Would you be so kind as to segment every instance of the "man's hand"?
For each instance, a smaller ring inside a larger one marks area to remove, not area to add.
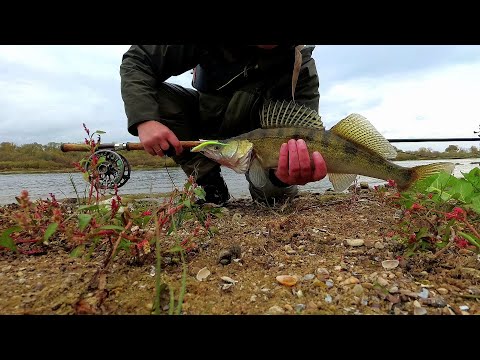
[[[152,155],[165,156],[164,151],[168,150],[172,146],[175,150],[176,154],[179,155],[183,150],[179,140],[173,132],[166,126],[157,121],[151,120],[142,123],[137,126],[139,138],[144,147],[145,151]]]
[[[292,139],[282,145],[280,151],[278,165],[275,175],[278,179],[287,184],[292,185],[304,185],[307,183],[320,180],[326,176],[327,172],[326,164],[322,156],[319,152],[314,152],[312,155],[312,161],[311,161],[306,143],[303,139],[296,140]]]

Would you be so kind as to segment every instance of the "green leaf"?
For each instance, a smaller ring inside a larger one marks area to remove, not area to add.
[[[130,248],[132,244],[129,240],[123,239],[120,242],[116,253],[117,253],[121,250],[128,251]]]
[[[83,253],[85,249],[85,245],[83,244],[78,246],[73,250],[72,250],[70,254],[68,255],[71,257],[78,257],[82,256]]]
[[[82,232],[84,230],[89,223],[92,217],[92,215],[88,214],[79,214],[78,219],[79,217],[79,228]]]
[[[438,174],[436,174],[436,178],[432,183],[426,190],[428,192],[443,192],[446,187],[452,182],[453,179],[453,182],[456,178],[449,174],[442,172]]]
[[[97,130],[91,135],[96,134],[105,134],[106,132],[101,130]]]
[[[186,208],[191,208],[191,203],[190,199],[187,199],[183,201],[184,206],[188,207]]]
[[[419,239],[423,238],[424,237],[428,237],[429,234],[428,229],[429,228],[423,227],[416,233],[416,238]]]
[[[438,174],[435,174],[421,180],[417,181],[411,191],[423,193],[427,192],[426,189],[430,187],[435,180],[437,180],[438,176]]]
[[[457,233],[468,241],[473,245],[479,248],[480,248],[480,239],[479,239],[474,236],[470,234],[467,234],[463,232],[460,231]]]
[[[87,182],[89,182],[89,173],[87,172],[83,172],[82,175],[83,179]]]
[[[17,249],[14,240],[9,236],[13,233],[15,232],[19,232],[23,229],[19,226],[16,226],[5,229],[0,236],[0,245],[13,251],[17,251]]]
[[[49,238],[54,234],[57,229],[59,224],[57,223],[51,223],[47,228],[44,234],[43,242],[48,241]]]
[[[466,203],[469,198],[473,195],[474,189],[471,183],[470,183],[464,179],[456,179],[458,180],[454,182],[452,186],[448,191],[448,193],[452,195],[454,198]]]
[[[105,230],[115,230],[124,231],[125,229],[125,228],[120,226],[114,225],[106,225],[101,227],[98,229]]]
[[[178,252],[182,252],[184,250],[181,246],[177,245],[168,250],[168,252],[173,253]]]
[[[416,201],[414,201],[410,199],[403,199],[401,202],[401,203],[406,209],[410,209],[413,204]]]
[[[475,191],[480,192],[480,169],[479,167],[475,167],[468,173],[463,173],[462,171],[462,174],[467,181],[472,184],[472,186],[477,190]]]
[[[198,188],[195,188],[194,192],[197,197],[203,200],[205,200],[205,196],[206,194],[204,189],[200,187],[196,187]]]
[[[466,207],[470,208],[471,209],[477,213],[480,214],[480,194],[470,199],[470,205],[469,203]]]
[[[78,211],[91,210],[97,210],[99,209],[99,205],[95,204],[91,205],[83,205],[78,207]]]

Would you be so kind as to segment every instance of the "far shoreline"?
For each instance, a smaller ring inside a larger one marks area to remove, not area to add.
[[[30,174],[38,174],[61,173],[79,173],[79,170],[69,167],[71,168],[55,169],[32,169],[32,168],[9,170],[0,170],[0,175],[7,175]],[[447,161],[458,160],[479,159],[479,161],[472,161],[471,164],[480,164],[480,157],[473,157],[463,157],[441,158],[419,158],[405,159],[397,160],[393,159],[394,162],[413,161]],[[151,166],[132,166],[130,171],[153,171],[161,169],[166,167],[169,168],[179,168],[180,166],[176,164],[166,166],[164,165],[155,167]]]

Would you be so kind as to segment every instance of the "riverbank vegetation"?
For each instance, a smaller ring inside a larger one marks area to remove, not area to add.
[[[74,171],[72,164],[78,161],[86,155],[86,152],[69,152],[65,153],[60,150],[60,143],[51,142],[45,145],[36,143],[20,145],[8,142],[4,142],[0,144],[0,172],[4,173],[13,172],[70,172]],[[416,160],[445,159],[453,159],[476,158],[480,157],[480,150],[476,145],[469,148],[461,148],[455,145],[448,145],[444,151],[434,151],[429,148],[421,147],[417,150],[413,151],[406,151],[398,150],[398,157],[394,160]],[[165,158],[155,157],[143,151],[121,151],[121,154],[126,158],[133,169],[157,169],[161,167],[172,167],[178,165],[170,158]]]
[[[72,164],[86,156],[88,152],[62,152],[60,149],[60,143],[49,143],[45,145],[35,143],[31,144],[17,145],[12,143],[4,142],[0,144],[0,172],[50,172],[54,171],[71,172],[76,171]],[[170,158],[165,158],[155,157],[143,151],[121,151],[121,154],[126,158],[133,169],[157,169],[161,167],[171,167],[178,165]]]

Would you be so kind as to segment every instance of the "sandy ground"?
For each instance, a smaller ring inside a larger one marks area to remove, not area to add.
[[[405,247],[387,235],[398,222],[398,210],[382,202],[370,190],[362,190],[358,196],[338,195],[302,194],[284,207],[269,208],[248,200],[232,200],[211,223],[218,228],[217,234],[199,240],[197,250],[189,253],[186,259],[187,275],[182,314],[324,314],[461,315],[480,314],[480,257],[472,251],[451,246],[442,254],[418,253],[411,257],[405,257]],[[106,272],[99,275],[106,253],[98,252],[90,260],[69,257],[70,248],[63,241],[53,241],[44,254],[26,255],[0,252],[0,314],[151,314],[155,296],[155,259],[153,251],[135,263],[127,253],[121,252]],[[165,254],[162,258],[162,280],[169,285],[177,300],[181,289],[182,265],[178,258]],[[9,215],[16,205],[7,205],[0,210],[0,231],[10,226]],[[165,292],[162,297],[161,314],[167,314],[170,305]],[[383,260],[399,260],[398,266],[392,269],[384,269]],[[202,282],[197,279],[198,272],[208,274]],[[171,239],[164,239],[165,249]]]

